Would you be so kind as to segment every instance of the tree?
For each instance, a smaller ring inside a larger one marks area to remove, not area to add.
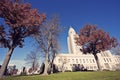
[[[88,24],[80,30],[79,37],[76,37],[76,41],[77,45],[78,45],[82,46],[81,51],[83,51],[83,53],[92,53],[93,54],[95,58],[99,69],[100,69],[100,65],[98,63],[98,58],[96,54],[101,51],[103,51],[111,49],[112,47],[116,47],[118,44],[117,39],[113,37],[110,37],[110,35],[108,33],[101,29],[98,29],[97,26]]]
[[[50,61],[51,62],[51,73],[57,72],[54,70],[54,67],[55,65],[54,65],[54,59],[55,59],[56,55],[58,53],[58,50],[59,50],[59,45],[58,44],[57,36],[53,38],[51,38],[51,61]],[[57,25],[56,30],[54,30],[59,32],[56,32],[56,35],[58,35],[60,33],[61,29],[59,29],[60,27]],[[58,24],[58,23],[57,23]],[[58,30],[59,30],[59,31]],[[54,34],[54,33],[53,33]]]
[[[39,66],[39,65],[38,61],[40,56],[39,55],[37,52],[31,51],[31,53],[27,54],[26,59],[25,57],[25,62],[26,60],[28,65],[29,63],[31,66],[31,73],[33,73],[34,75],[34,73],[37,69]]]
[[[20,75],[26,75],[27,74],[26,67],[23,67],[23,68]]]
[[[45,14],[39,13],[37,9],[32,9],[30,4],[28,3],[20,3],[20,0],[1,0],[0,3],[0,18],[3,18],[5,23],[7,24],[5,25],[0,25],[0,47],[8,48],[9,49],[7,54],[2,65],[2,67],[0,71],[0,78],[2,78],[3,73],[4,75],[5,68],[6,68],[8,64],[14,49],[18,46],[19,47],[23,47],[24,40],[25,38],[30,36],[36,33],[37,33],[37,31],[39,27],[39,25],[43,22],[45,18]]]
[[[50,20],[46,21],[47,22],[42,25],[43,27],[40,28],[39,32],[40,33],[35,36],[33,36],[37,42],[39,47],[41,50],[41,51],[45,53],[45,66],[44,73],[42,74],[47,75],[48,75],[48,67],[50,60],[50,56],[53,52],[54,53],[53,56],[54,57],[55,56],[55,52],[57,52],[58,47],[57,38],[60,32],[60,28],[59,21],[57,16],[53,16]]]

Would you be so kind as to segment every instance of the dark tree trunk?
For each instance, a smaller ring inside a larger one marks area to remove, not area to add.
[[[1,68],[0,71],[0,79],[1,79],[4,73],[6,68],[7,68],[9,62],[14,49],[14,47],[13,47],[11,48],[10,48],[5,58]]]
[[[98,70],[101,70],[100,65],[98,59],[98,57],[95,53],[94,55],[98,68]]]
[[[35,68],[35,61],[33,61],[32,68],[32,74],[34,74]]]
[[[52,60],[51,65],[51,73],[54,73],[54,66],[53,68],[54,64],[55,52],[53,52]]]
[[[45,66],[44,70],[43,75],[48,75],[48,58],[49,60],[48,56],[48,52],[46,52],[46,53],[45,57],[46,55],[45,60]]]
[[[99,63],[97,53],[96,49],[96,45],[97,39],[92,45],[93,54],[95,58],[98,68],[99,71],[101,69]]]

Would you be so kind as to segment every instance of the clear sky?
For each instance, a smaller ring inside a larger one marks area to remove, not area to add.
[[[40,11],[38,12],[44,13],[42,12],[46,13],[47,18],[54,14],[58,14],[60,19],[61,26],[65,27],[65,29],[61,34],[59,38],[59,41],[61,49],[59,52],[62,53],[66,53],[68,52],[67,47],[67,38],[69,27],[72,26],[76,31],[78,33],[80,29],[88,23],[94,25],[95,23],[98,27],[99,28],[104,29],[107,33],[108,31],[110,35],[116,37],[120,43],[120,0],[24,0],[27,2],[31,3],[33,8],[36,8]],[[24,58],[25,60],[26,54],[27,54],[32,50],[33,50],[32,44],[29,43],[33,43],[31,42],[33,41],[28,39],[30,38],[26,39],[24,48],[16,48],[12,56],[10,64],[18,64],[20,65],[24,63]],[[7,49],[2,48],[1,50],[0,48],[0,64],[1,64],[7,52]]]

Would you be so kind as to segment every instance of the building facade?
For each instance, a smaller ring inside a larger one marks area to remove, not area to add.
[[[56,56],[54,60],[54,63],[57,67],[59,71],[70,71],[85,70],[92,70],[96,71],[98,70],[98,66],[96,61],[93,55],[94,54],[82,54],[84,53],[80,51],[81,46],[79,46],[76,44],[75,37],[79,36],[78,35],[72,27],[71,26],[68,32],[67,42],[68,44],[68,53],[66,53],[56,54]],[[119,55],[115,55],[111,54],[112,53],[108,50],[109,51],[105,51],[103,52],[97,53],[98,59],[98,65],[99,63],[100,70],[120,70],[120,57]]]

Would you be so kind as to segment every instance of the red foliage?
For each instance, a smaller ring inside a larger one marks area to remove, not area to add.
[[[1,1],[0,2],[0,7],[1,5],[0,10],[0,17],[3,17],[5,20],[6,24],[7,24],[12,28],[18,27],[22,27],[23,26],[27,28],[27,27],[31,27],[31,26],[33,27],[34,25],[34,27],[39,25],[43,20],[44,17],[45,19],[45,15],[43,14],[39,14],[37,9],[31,9],[31,5],[28,3],[23,3],[21,4],[15,1],[12,2],[12,0],[3,0]]]
[[[80,30],[80,33],[78,38],[76,38],[76,43],[81,46],[83,46],[83,49],[82,49],[85,53],[89,52],[87,53],[93,52],[91,53],[96,54],[98,52],[110,49],[113,47],[116,47],[118,44],[117,39],[113,37],[111,39],[110,35],[103,30],[102,29],[98,29],[97,27],[93,25],[87,24],[85,27]],[[85,49],[84,47],[85,45]]]
[[[45,14],[40,14],[37,9],[32,9],[30,4],[28,3],[20,3],[20,0],[1,0],[0,3],[0,17],[4,19],[6,24],[9,26],[0,26],[0,45],[1,43],[4,44],[4,47],[9,47],[14,45],[16,47],[18,44],[21,47],[24,45],[22,44],[24,40],[24,38],[31,35],[36,33],[37,32],[40,25],[44,20],[45,18]],[[8,31],[4,29],[7,27],[9,28],[7,28],[8,30]],[[6,34],[8,35],[5,35]]]

